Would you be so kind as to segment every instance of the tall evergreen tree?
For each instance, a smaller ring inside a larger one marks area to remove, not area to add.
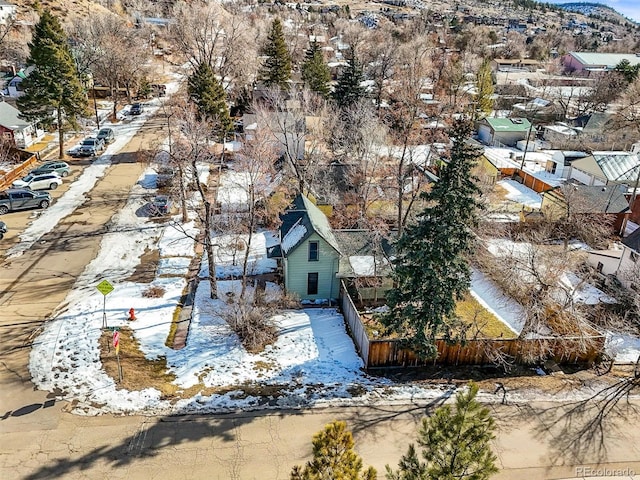
[[[286,45],[282,24],[279,18],[275,18],[273,22],[265,44],[262,53],[267,56],[261,68],[259,76],[260,80],[268,87],[277,86],[284,90],[289,90],[289,81],[291,77],[292,63],[290,54]]]
[[[32,40],[29,44],[30,53],[26,64],[36,67],[21,84],[25,94],[17,99],[17,106],[26,120],[39,122],[45,126],[51,126],[56,118],[59,140],[59,154],[61,158],[64,154],[64,132],[66,123],[77,126],[76,117],[86,112],[88,102],[65,34],[58,19],[45,9],[36,25]]]
[[[473,235],[471,228],[476,224],[479,205],[476,197],[480,192],[470,171],[480,152],[466,142],[473,132],[469,120],[457,120],[450,133],[453,142],[448,163],[442,168],[440,178],[430,192],[420,195],[428,204],[418,216],[416,222],[407,226],[396,245],[396,255],[394,261],[394,286],[387,294],[388,312],[381,318],[389,332],[394,332],[406,340],[415,351],[424,358],[434,358],[437,354],[435,343],[436,337],[443,334],[448,338],[455,323],[455,313],[456,301],[466,293],[470,284],[470,271],[467,258],[472,249]]]
[[[448,405],[438,407],[432,417],[424,417],[418,435],[418,443],[422,448],[422,461],[413,444],[409,446],[408,451],[400,461],[398,470],[394,472],[388,465],[386,479],[393,480],[486,480],[499,471],[495,464],[497,459],[490,446],[490,442],[494,437],[495,423],[488,408],[484,407],[475,399],[478,389],[477,385],[470,384],[468,391],[457,393],[455,411]]]
[[[364,74],[362,69],[358,62],[354,52],[352,51],[346,67],[340,75],[335,89],[332,96],[336,103],[342,108],[349,108],[366,95],[366,88],[361,85],[364,80]]]
[[[477,83],[478,93],[476,97],[477,107],[477,111],[484,116],[489,115],[493,109],[494,105],[493,95],[494,93],[494,88],[492,76],[492,71],[489,58],[484,58],[477,75]]]
[[[221,83],[215,76],[213,71],[209,65],[203,62],[199,64],[194,73],[188,78],[188,93],[190,99],[197,107],[200,118],[206,120],[212,124],[215,134],[219,139],[223,139],[226,133],[230,131],[232,127],[232,123],[226,101],[226,95]]]
[[[291,480],[373,480],[377,479],[375,470],[372,466],[362,472],[363,464],[362,460],[353,449],[355,444],[351,432],[346,429],[346,423],[342,421],[335,421],[325,426],[324,430],[313,436],[313,459],[306,464],[304,468],[295,465],[290,477]]]
[[[330,90],[331,73],[323,57],[319,44],[315,41],[311,43],[310,47],[305,53],[305,60],[302,66],[302,78],[311,90],[326,98],[329,96]]]

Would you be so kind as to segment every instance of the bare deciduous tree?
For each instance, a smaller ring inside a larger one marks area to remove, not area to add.
[[[172,148],[172,156],[175,162],[181,164],[183,169],[188,172],[191,181],[195,186],[202,204],[202,209],[199,213],[199,218],[203,231],[202,243],[207,256],[208,268],[208,276],[210,287],[210,295],[213,300],[217,298],[217,287],[214,251],[213,224],[214,202],[207,190],[206,186],[201,183],[199,176],[200,166],[212,163],[213,157],[209,144],[211,132],[211,126],[205,121],[199,120],[195,108],[190,105],[182,108],[178,113],[176,122],[179,127],[180,134]]]

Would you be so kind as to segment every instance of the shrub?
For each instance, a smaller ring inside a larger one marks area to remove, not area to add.
[[[142,292],[142,296],[146,298],[160,298],[165,294],[165,290],[163,287],[157,286],[149,286],[147,289]]]

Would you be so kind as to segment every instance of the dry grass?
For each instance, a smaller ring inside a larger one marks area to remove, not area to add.
[[[142,292],[142,296],[146,298],[160,298],[164,295],[166,291],[163,287],[157,286],[150,286]]]
[[[180,316],[183,308],[182,304],[176,305],[173,315],[169,333],[165,342],[165,346],[170,347],[168,348],[173,348],[176,333],[177,333],[178,324],[180,320]]]
[[[464,324],[469,326],[470,332],[466,338],[502,338],[506,339],[511,338],[516,338],[517,335],[493,314],[487,310],[479,303],[477,299],[468,293],[463,300],[458,302],[456,308],[456,314],[461,319]]]
[[[119,356],[123,374],[123,381],[117,386],[130,390],[141,390],[145,388],[154,388],[159,390],[164,398],[169,398],[175,395],[178,389],[173,383],[176,377],[172,374],[167,372],[166,363],[166,358],[162,357],[155,360],[150,360],[145,357],[138,342],[135,338],[131,329],[127,327],[119,328],[120,336],[120,351]],[[117,382],[119,378],[118,373],[116,353],[112,343],[113,332],[106,330],[102,334],[100,341],[101,359],[105,372]]]
[[[476,338],[488,339],[497,338],[508,339],[518,337],[515,333],[494,315],[483,307],[471,294],[467,294],[464,299],[457,303],[456,314],[463,324],[467,326],[467,339]],[[382,338],[380,334],[385,328],[380,323],[376,314],[361,314],[361,318],[370,338]],[[394,334],[383,337],[388,339],[399,338]]]

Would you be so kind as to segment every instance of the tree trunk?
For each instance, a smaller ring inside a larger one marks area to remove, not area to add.
[[[62,117],[62,113],[59,105],[58,104],[57,113],[58,130],[59,142],[59,158],[63,158],[64,154],[64,131],[62,121],[63,121]]]
[[[254,190],[252,185],[250,185],[249,198],[249,214],[248,237],[243,261],[242,280],[242,285],[241,290],[240,299],[243,299],[246,291],[248,258],[249,258],[250,249],[252,242],[253,230],[255,222],[255,195]]]
[[[178,162],[179,187],[180,191],[180,197],[182,217],[182,222],[184,223],[188,222],[188,215],[187,208],[186,195],[184,181],[184,174],[182,165]]]
[[[194,158],[191,163],[194,180],[197,186],[198,191],[203,202],[205,212],[204,213],[203,225],[204,231],[204,246],[207,257],[209,271],[210,295],[210,299],[218,299],[217,288],[216,272],[213,245],[211,233],[212,227],[212,206],[199,180],[196,162]]]
[[[119,87],[118,82],[116,82],[115,87],[115,88],[112,95],[114,103],[113,106],[113,120],[114,122],[117,118],[117,113],[118,93]]]

